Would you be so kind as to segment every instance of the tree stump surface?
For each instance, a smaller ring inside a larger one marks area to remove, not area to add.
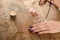
[[[46,14],[49,8],[49,3],[47,3],[47,4],[43,6],[39,6],[38,3],[39,0],[35,1],[37,0],[31,0],[33,1],[29,0],[0,0],[0,40],[60,40],[60,33],[54,34],[53,34],[39,35],[31,33],[28,31],[29,26],[36,23],[41,22],[45,20]],[[51,8],[48,18],[48,22],[50,20],[60,21],[60,15],[57,9],[52,5]],[[30,9],[28,8],[32,8],[31,7],[35,9],[37,12],[38,16],[34,17],[32,17],[28,10]],[[15,19],[11,18],[10,13],[11,11],[15,11],[17,13]]]

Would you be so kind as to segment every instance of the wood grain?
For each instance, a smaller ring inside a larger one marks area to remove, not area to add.
[[[28,6],[31,2],[27,5],[25,5],[25,3],[21,0],[8,0],[10,1],[6,0],[1,0],[0,2],[2,6],[0,8],[0,40],[60,40],[60,33],[54,34],[53,34],[39,35],[31,33],[28,31],[29,26],[36,23],[41,22],[45,20],[45,17],[49,7],[50,6],[46,6],[50,4],[48,4],[42,7],[38,5],[38,1],[36,2],[33,3],[35,4],[30,5],[30,7]],[[56,8],[52,5],[48,19],[49,20],[51,20],[60,21],[60,15]],[[32,7],[35,9],[36,9],[38,16],[34,17],[32,17],[30,13],[29,14],[28,10],[31,6]],[[10,13],[11,11],[15,11],[17,14],[14,20],[11,18]],[[26,3],[26,0],[25,1]]]

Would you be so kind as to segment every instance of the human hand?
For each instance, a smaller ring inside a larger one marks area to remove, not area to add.
[[[60,22],[54,21],[48,21],[46,22],[38,23],[31,26],[29,29],[30,32],[40,34],[48,34],[59,33],[60,31]]]
[[[43,6],[47,1],[48,0],[40,0],[39,3],[39,5]]]
[[[39,5],[43,5],[47,2],[49,2],[59,7],[60,7],[60,0],[40,0],[39,3]]]

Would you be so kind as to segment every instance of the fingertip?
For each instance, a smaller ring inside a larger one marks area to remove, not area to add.
[[[33,32],[33,31],[30,27],[28,30],[29,32]]]

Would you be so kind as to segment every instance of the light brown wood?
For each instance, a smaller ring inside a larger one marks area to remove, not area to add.
[[[0,2],[2,6],[0,9],[0,40],[60,40],[60,33],[54,34],[41,35],[33,34],[28,31],[29,26],[36,23],[41,22],[45,20],[46,14],[49,8],[48,4],[49,5],[48,3],[45,5],[43,7],[38,5],[38,1],[36,1],[31,5],[29,6],[29,5],[31,2],[27,5],[25,5],[24,1],[20,0],[8,0],[10,1],[6,0],[1,0]],[[49,16],[48,15],[48,20],[51,20],[60,21],[60,15],[56,8],[52,5]],[[33,7],[37,12],[38,16],[34,17],[32,17],[30,13],[29,14],[28,9],[30,8]],[[15,19],[11,18],[10,13],[11,11],[15,11],[17,13]],[[26,3],[26,0],[25,1]]]

